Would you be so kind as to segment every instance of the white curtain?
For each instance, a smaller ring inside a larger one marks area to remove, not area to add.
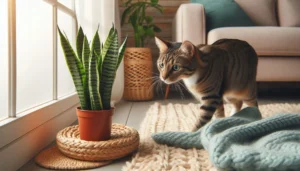
[[[99,26],[99,31],[100,37],[102,42],[104,42],[113,23],[114,23],[119,35],[119,43],[120,45],[121,35],[119,9],[118,0],[76,0],[76,11],[78,20],[78,24],[82,27],[88,38],[91,39],[93,35]],[[122,61],[118,70],[116,78],[114,84],[112,94],[112,101],[117,102],[121,100],[123,94],[124,88],[124,66]]]

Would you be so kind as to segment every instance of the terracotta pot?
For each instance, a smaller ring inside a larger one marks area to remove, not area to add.
[[[112,120],[112,116],[114,111],[114,107],[110,110],[81,110],[79,106],[77,109],[77,113],[79,125],[80,138],[81,140],[92,141],[102,141],[110,139],[111,131]]]

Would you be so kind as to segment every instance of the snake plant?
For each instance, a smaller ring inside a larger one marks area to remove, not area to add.
[[[83,110],[107,110],[112,109],[110,105],[112,88],[115,78],[117,70],[123,58],[127,40],[127,36],[120,48],[118,42],[118,35],[117,31],[113,25],[110,30],[107,38],[103,45],[101,43],[99,35],[97,30],[90,45],[89,42],[81,27],[80,27],[77,35],[76,44],[76,53],[70,43],[67,37],[61,31],[58,26],[58,30],[60,37],[61,45],[64,53],[65,59],[73,80],[77,93],[79,97],[81,108]]]

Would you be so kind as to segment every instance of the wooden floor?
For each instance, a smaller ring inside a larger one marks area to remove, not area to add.
[[[183,100],[179,98],[175,98],[169,97],[172,99],[166,100],[157,100],[145,102],[135,102],[121,101],[121,102],[117,104],[115,113],[113,117],[113,122],[123,124],[137,129],[138,130],[143,119],[150,105],[154,104],[156,102],[164,104],[171,103],[197,103],[196,101],[189,97]],[[259,104],[273,103],[284,102],[289,102],[300,103],[300,97],[292,97],[292,98],[287,96],[279,98],[275,96],[270,96],[272,97],[263,97],[259,98]],[[121,170],[123,166],[124,166],[126,161],[130,161],[130,157],[128,157],[123,159],[115,161],[111,164],[110,165],[95,169],[91,169],[91,170],[96,171],[117,171]],[[38,166],[31,160],[21,168],[18,170],[23,171],[43,171],[48,170],[42,168]]]

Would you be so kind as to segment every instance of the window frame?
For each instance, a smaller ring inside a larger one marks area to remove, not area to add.
[[[17,58],[16,47],[16,0],[8,0],[8,117],[0,121],[0,133],[1,137],[6,137],[0,139],[0,149],[10,143],[43,124],[52,119],[56,117],[69,109],[78,105],[79,101],[78,97],[76,92],[66,96],[58,98],[58,84],[57,79],[58,75],[57,47],[58,43],[57,32],[57,14],[58,10],[65,13],[73,18],[73,27],[76,39],[78,27],[77,19],[75,9],[75,1],[72,1],[72,9],[62,4],[56,0],[44,0],[44,2],[52,6],[52,16],[53,53],[53,97],[51,101],[37,106],[22,112],[17,113],[16,108],[16,97],[17,99],[16,90],[17,87],[16,82],[16,73],[17,75],[16,66],[16,56]]]

